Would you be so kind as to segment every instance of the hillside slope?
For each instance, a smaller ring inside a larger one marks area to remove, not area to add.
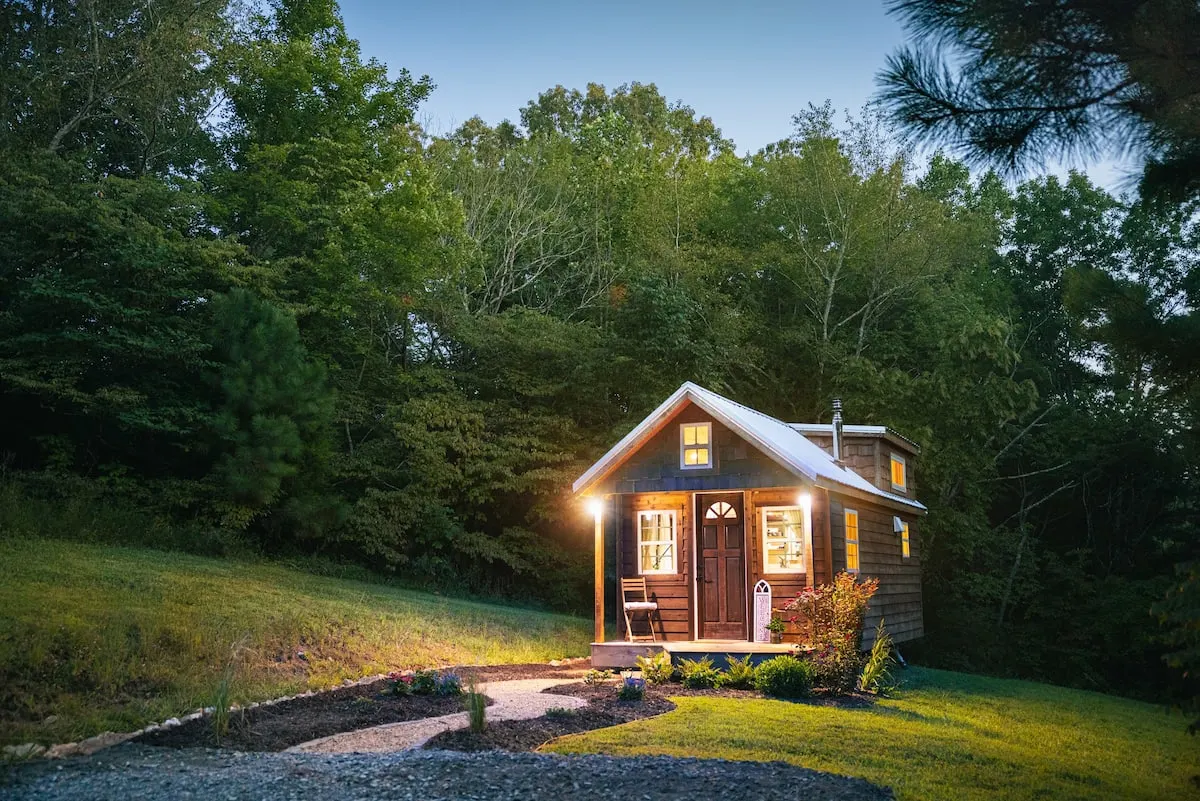
[[[262,699],[395,669],[430,665],[537,662],[587,654],[590,624],[578,618],[453,599],[380,585],[319,577],[274,565],[202,558],[175,553],[34,539],[0,539],[0,743],[70,741],[106,730],[128,730],[209,704],[226,665],[233,659],[237,670],[231,694],[234,702]]]

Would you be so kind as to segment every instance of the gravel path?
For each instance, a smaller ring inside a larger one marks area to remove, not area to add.
[[[393,723],[334,735],[314,740],[291,747],[286,751],[304,753],[386,753],[418,748],[434,736],[446,731],[464,728],[469,725],[467,712],[431,718]],[[586,699],[576,697],[544,694],[543,690],[564,683],[562,679],[528,679],[499,681],[483,685],[478,689],[495,702],[487,709],[487,721],[524,720],[543,716],[549,708],[578,708],[586,705]]]
[[[32,763],[17,767],[6,781],[0,773],[0,799],[7,801],[200,801],[333,801],[512,801],[543,798],[570,801],[653,801],[722,798],[768,801],[876,801],[894,798],[889,790],[862,781],[775,763],[753,763],[655,757],[563,756],[491,752],[468,754],[440,751],[409,751],[391,754],[339,755],[244,753],[197,749],[174,750],[127,744],[87,757]]]

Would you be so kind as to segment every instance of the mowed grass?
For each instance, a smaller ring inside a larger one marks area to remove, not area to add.
[[[1110,799],[1128,801],[1200,798],[1189,779],[1200,771],[1200,742],[1185,733],[1186,720],[1155,706],[1119,698],[1027,682],[996,679],[914,667],[904,672],[905,686],[894,698],[882,699],[871,708],[845,709],[768,700],[679,697],[677,710],[663,716],[556,740],[544,749],[560,753],[655,754],[762,761],[781,760],[801,766],[856,777],[892,787],[900,801],[950,801],[1052,799],[1059,801]]]
[[[275,565],[201,558],[175,553],[37,539],[0,539],[0,744],[31,741],[43,743],[72,741],[107,730],[126,731],[210,704],[235,645],[240,645],[232,701],[259,700],[406,667],[464,664],[537,662],[587,654],[591,623],[579,618],[454,599],[380,585],[318,577]]]

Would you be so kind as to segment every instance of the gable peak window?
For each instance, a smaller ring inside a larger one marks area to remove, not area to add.
[[[890,467],[891,485],[893,489],[901,491],[907,491],[907,474],[906,461],[903,456],[892,453],[890,459]]]
[[[685,423],[680,426],[680,468],[685,469],[699,469],[712,467],[712,425],[710,421],[701,423]]]

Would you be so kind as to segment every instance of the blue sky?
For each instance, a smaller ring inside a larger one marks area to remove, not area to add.
[[[418,116],[431,133],[446,132],[476,114],[491,124],[506,118],[517,120],[520,108],[554,84],[581,89],[590,81],[612,88],[628,81],[653,82],[669,100],[681,100],[712,119],[743,154],[789,135],[792,115],[812,102],[833,101],[835,108],[857,110],[876,92],[875,75],[905,39],[904,31],[877,0],[765,2],[761,0],[616,2],[438,2],[398,3],[381,0],[340,0],[349,34],[361,42],[364,55],[378,58],[394,70],[404,66],[417,75],[428,74],[438,87]],[[1096,181],[1114,188],[1120,173],[1112,163],[1103,163],[1086,169]]]

